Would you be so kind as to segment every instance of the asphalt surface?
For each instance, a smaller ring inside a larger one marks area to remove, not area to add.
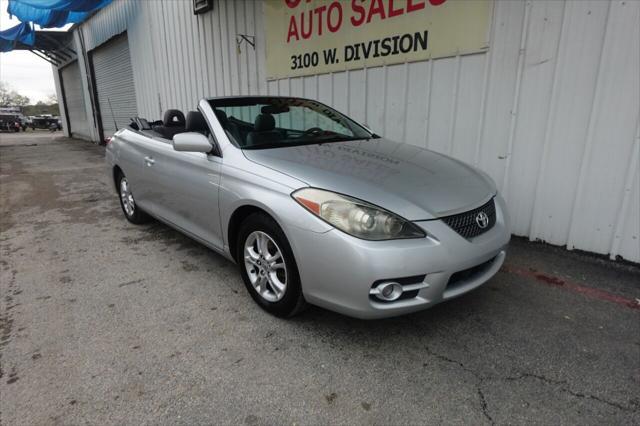
[[[159,223],[137,227],[126,222],[105,173],[102,147],[44,132],[0,136],[0,424],[72,424],[421,424],[425,423],[492,424],[640,424],[640,268],[514,238],[505,267],[485,286],[460,298],[413,315],[380,321],[359,321],[313,307],[295,319],[281,320],[264,313],[249,298],[235,265],[202,246]]]

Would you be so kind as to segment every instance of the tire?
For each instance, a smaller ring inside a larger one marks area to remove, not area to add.
[[[117,177],[117,187],[121,209],[127,220],[132,223],[138,225],[146,223],[150,220],[150,217],[136,205],[130,185],[124,174],[120,172]]]
[[[241,275],[249,293],[255,302],[269,313],[278,317],[291,317],[302,311],[306,305],[302,292],[299,274],[290,244],[280,226],[270,217],[262,213],[253,213],[244,220],[239,229],[236,247],[237,251],[236,255]],[[266,246],[262,245],[263,250],[258,249],[259,245],[266,241]],[[265,255],[264,247],[268,248]],[[247,256],[251,257],[250,261]]]

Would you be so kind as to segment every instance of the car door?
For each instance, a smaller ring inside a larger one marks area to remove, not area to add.
[[[114,137],[122,138],[124,143],[120,145],[122,151],[119,156],[119,161],[121,168],[128,180],[137,205],[149,213],[155,214],[155,205],[159,194],[158,189],[155,184],[157,177],[153,168],[155,152],[163,146],[171,147],[168,143],[158,139],[153,139],[145,135],[129,130],[123,130],[122,133],[117,133]]]
[[[167,145],[155,153],[153,168],[157,179],[154,183],[157,191],[155,202],[155,213],[161,218],[192,235],[217,248],[222,248],[222,236],[220,227],[218,198],[222,158],[214,155],[202,153],[175,151],[171,145]]]

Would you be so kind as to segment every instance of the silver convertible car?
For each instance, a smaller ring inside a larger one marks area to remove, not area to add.
[[[197,112],[166,111],[163,121],[151,123],[136,117],[131,125],[116,132],[106,149],[107,163],[126,219],[137,225],[154,217],[236,262],[250,295],[265,310],[280,317],[292,316],[309,303],[355,317],[368,319],[388,317],[424,309],[475,289],[493,276],[502,265],[510,237],[506,206],[488,175],[455,159],[409,144],[397,143],[381,138],[361,124],[315,100],[288,97],[258,96],[214,98],[200,101]]]

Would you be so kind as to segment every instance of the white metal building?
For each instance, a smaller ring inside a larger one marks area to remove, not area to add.
[[[249,94],[292,95],[318,99],[366,124],[383,136],[440,151],[477,166],[491,175],[508,202],[513,224],[512,233],[537,240],[640,262],[640,2],[630,0],[496,1],[492,4],[487,48],[483,52],[335,72],[267,80],[266,55],[278,46],[266,46],[265,2],[248,0],[214,0],[212,10],[195,15],[193,0],[117,0],[71,31],[77,58],[54,69],[59,99],[63,99],[65,132],[96,142],[135,115],[157,119],[165,109],[194,110],[200,97]]]

